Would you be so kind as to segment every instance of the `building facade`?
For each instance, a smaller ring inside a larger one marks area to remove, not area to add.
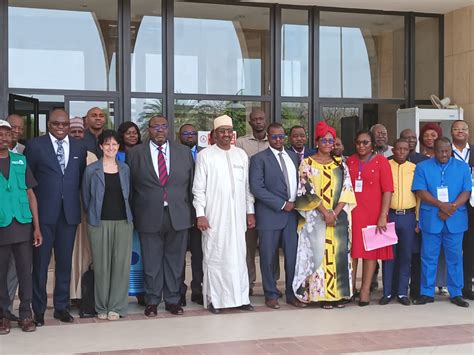
[[[28,118],[28,137],[45,133],[49,109],[64,106],[71,116],[84,116],[90,107],[97,106],[107,111],[109,125],[117,127],[123,121],[131,120],[143,127],[148,118],[156,113],[169,117],[175,132],[182,123],[192,122],[201,130],[209,130],[213,118],[225,112],[233,117],[238,134],[244,134],[250,129],[246,123],[249,112],[256,107],[264,109],[270,121],[282,122],[286,128],[300,123],[312,132],[316,121],[323,119],[334,126],[350,147],[355,131],[378,122],[385,124],[394,133],[396,109],[429,103],[431,93],[443,97],[445,60],[451,60],[444,53],[444,18],[442,14],[255,3],[169,0],[0,0],[0,114],[19,113]]]

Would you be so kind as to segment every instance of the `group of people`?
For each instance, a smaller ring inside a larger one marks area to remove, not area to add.
[[[266,307],[280,309],[279,299],[284,295],[286,303],[301,309],[316,301],[323,309],[342,308],[357,297],[359,306],[369,306],[374,276],[382,260],[383,297],[378,301],[382,306],[395,299],[404,305],[432,303],[436,286],[447,289],[452,303],[463,308],[470,305],[463,298],[473,299],[472,279],[474,200],[471,196],[474,160],[470,154],[469,129],[465,121],[455,121],[451,128],[452,143],[437,124],[425,124],[420,133],[421,154],[416,152],[417,138],[413,130],[405,129],[390,147],[386,128],[379,123],[367,131],[359,131],[354,139],[356,153],[349,157],[343,155],[344,147],[334,128],[321,121],[315,126],[315,150],[307,148],[307,132],[303,126],[292,126],[287,135],[281,123],[268,123],[265,112],[256,108],[249,115],[250,135],[240,137],[233,146],[233,119],[224,114],[213,121],[212,145],[202,149],[197,146],[197,130],[191,123],[180,127],[176,143],[169,135],[170,125],[166,117],[154,116],[149,119],[147,137],[143,142],[139,128],[132,122],[124,122],[117,131],[105,129],[105,116],[100,108],[90,108],[84,118],[71,118],[62,108],[50,112],[47,134],[27,141],[25,147],[19,143],[24,129],[23,119],[15,114],[0,122],[0,329],[0,334],[9,334],[12,321],[17,321],[23,331],[30,332],[43,325],[47,301],[46,285],[51,256],[54,250],[54,318],[66,323],[74,321],[70,311],[71,299],[81,298],[80,288],[81,276],[92,265],[94,272],[94,301],[96,318],[113,321],[127,315],[128,295],[135,295],[147,318],[157,316],[159,303],[164,302],[166,311],[180,316],[186,303],[185,260],[187,249],[191,252],[191,300],[216,314],[227,308],[253,309],[249,297],[254,294],[256,275],[256,254],[258,249]],[[376,235],[386,231],[388,222],[394,222],[399,243],[368,251],[364,243],[363,228],[376,225]],[[280,276],[280,247],[284,258],[285,289],[282,293],[276,286]],[[11,312],[18,283],[20,304],[18,317]],[[358,260],[362,258],[362,281],[358,291],[356,280]],[[138,262],[131,254],[137,249],[141,265],[138,272],[130,267]],[[140,286],[130,290],[132,281]]]

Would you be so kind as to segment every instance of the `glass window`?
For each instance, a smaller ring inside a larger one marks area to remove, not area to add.
[[[9,54],[9,87],[53,89],[96,90],[116,90],[116,63],[118,31],[117,26],[117,0],[92,1],[88,0],[78,2],[64,1],[39,1],[9,0]]]
[[[162,29],[161,6],[161,1],[132,0],[131,7],[131,90],[137,92],[162,92]]]
[[[150,118],[154,116],[163,114],[163,107],[161,99],[139,98],[131,98],[131,120],[137,124],[141,131],[143,138],[147,137],[147,132],[148,122]]]
[[[270,38],[269,25],[270,21],[269,8],[195,3],[180,1],[175,1],[175,7],[174,80],[175,92],[179,93],[264,95],[269,94],[270,68]]]
[[[248,118],[253,109],[259,108],[269,113],[269,103],[233,101],[221,101],[199,100],[175,100],[175,119],[174,123],[175,127],[175,132],[179,132],[179,127],[186,123],[192,123],[198,130],[209,131],[213,129],[213,122],[216,117],[225,114],[233,118],[234,129],[237,133],[237,137],[245,135],[251,132],[251,128],[248,124]]]
[[[71,99],[73,100],[69,100],[69,113],[70,117],[84,117],[91,108],[96,107],[101,109],[106,117],[106,121],[105,128],[113,129],[115,120],[115,105],[114,101],[86,101]]]
[[[320,97],[375,98],[404,98],[404,17],[384,15],[329,12],[322,11],[320,15],[320,65],[319,69],[320,83]]]
[[[439,22],[438,18],[432,18],[416,17],[415,22],[415,99],[429,99],[431,94],[439,95]]]
[[[309,127],[309,116],[308,103],[283,102],[281,109],[281,122],[285,129],[288,134],[290,128],[296,125],[303,126],[306,130],[309,136],[310,136],[308,131]]]
[[[308,11],[283,9],[282,12],[282,31],[281,35],[282,39],[281,50],[281,96],[308,96],[308,86],[309,40]]]

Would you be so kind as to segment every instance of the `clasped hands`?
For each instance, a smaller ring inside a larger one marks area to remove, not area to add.
[[[438,217],[442,220],[444,221],[451,217],[457,209],[457,207],[456,203],[443,202],[439,204],[438,209],[439,207]]]

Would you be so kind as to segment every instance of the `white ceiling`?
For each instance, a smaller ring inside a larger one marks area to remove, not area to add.
[[[454,10],[462,8],[467,6],[474,5],[474,0],[241,0],[241,2],[251,2],[272,3],[313,6],[321,6],[334,7],[349,8],[370,9],[392,11],[405,11],[422,12],[444,14]]]

